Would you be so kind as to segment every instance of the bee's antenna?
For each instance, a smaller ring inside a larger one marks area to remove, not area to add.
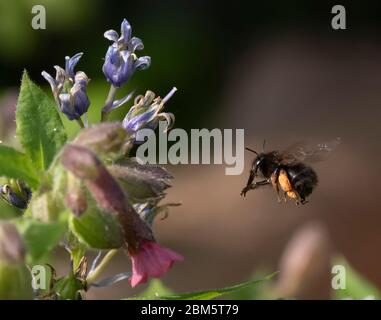
[[[262,149],[263,153],[265,151],[266,141],[266,139],[264,139]]]
[[[246,147],[245,148],[245,149],[256,154],[257,155],[259,154],[254,150]]]

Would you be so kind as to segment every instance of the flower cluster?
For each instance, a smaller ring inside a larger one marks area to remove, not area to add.
[[[158,213],[166,210],[168,205],[160,207],[156,204],[165,196],[164,192],[169,186],[169,182],[172,177],[164,168],[156,165],[141,165],[133,159],[120,160],[111,165],[107,166],[97,157],[93,150],[100,150],[93,138],[87,139],[89,130],[96,136],[105,138],[94,131],[118,131],[122,127],[114,123],[105,123],[82,131],[80,135],[74,143],[66,146],[62,155],[62,165],[73,175],[82,182],[100,208],[116,217],[123,229],[123,235],[132,263],[132,275],[129,280],[132,286],[143,283],[150,277],[162,277],[175,261],[183,261],[182,256],[169,249],[163,247],[158,244],[153,236],[152,227],[153,220]],[[74,214],[86,214],[87,205],[83,206],[84,201],[79,201],[77,207],[73,207],[73,201],[69,205]],[[68,188],[67,193],[71,198],[80,199],[81,197],[77,188],[72,189],[72,183]],[[101,145],[105,142],[101,139],[97,142]],[[78,210],[84,206],[86,210]],[[120,140],[120,147],[124,142]]]
[[[118,88],[130,80],[135,71],[147,69],[151,63],[151,59],[149,56],[145,56],[138,58],[135,52],[138,51],[143,50],[144,46],[142,40],[136,37],[132,37],[132,28],[128,21],[124,19],[121,25],[121,36],[119,37],[118,33],[114,30],[107,30],[104,35],[108,40],[113,41],[113,44],[108,49],[103,67],[103,71],[107,79],[113,86]]]
[[[163,112],[164,106],[177,89],[173,88],[163,99],[149,90],[143,95],[136,96],[132,106],[121,123],[106,122],[108,114],[131,99],[133,92],[120,99],[116,99],[117,90],[130,80],[135,71],[146,69],[151,65],[151,58],[147,56],[138,57],[136,53],[144,48],[142,40],[132,36],[132,29],[127,20],[122,20],[120,37],[115,30],[106,31],[104,37],[114,42],[108,48],[102,70],[110,86],[110,91],[101,112],[101,124],[90,126],[86,123],[85,127],[71,144],[66,145],[61,155],[61,164],[67,172],[65,202],[66,206],[72,211],[75,220],[97,211],[101,215],[106,214],[115,218],[122,231],[123,244],[132,260],[132,273],[129,279],[132,287],[145,282],[150,277],[162,277],[174,262],[183,260],[182,256],[173,251],[158,244],[153,234],[152,227],[155,217],[164,211],[167,216],[168,207],[179,204],[158,205],[165,196],[165,191],[170,185],[171,176],[164,168],[154,165],[141,165],[133,158],[128,157],[126,147],[134,145],[137,132],[142,129],[156,129],[160,120],[166,121],[168,130],[176,120],[172,113]],[[71,58],[66,58],[65,70],[56,66],[56,78],[43,71],[42,75],[50,83],[58,108],[71,120],[77,120],[83,125],[80,117],[88,111],[90,103],[86,93],[86,88],[89,80],[84,72],[74,73],[74,68],[83,54],[77,54]],[[101,285],[93,280],[95,272],[90,272],[87,285]],[[125,274],[102,282],[107,284],[126,278]],[[79,282],[86,283],[86,276],[82,275]],[[119,247],[118,238],[115,240],[111,245]],[[84,239],[87,235],[81,235],[80,239]]]
[[[148,56],[137,57],[136,52],[145,49],[142,40],[136,37],[132,37],[132,28],[128,21],[124,19],[121,25],[121,36],[114,30],[109,30],[104,33],[105,38],[114,42],[109,47],[107,51],[102,69],[107,80],[111,85],[110,91],[102,111],[102,120],[106,120],[108,113],[128,102],[132,98],[133,92],[120,99],[115,99],[117,89],[128,82],[131,78],[135,71],[147,69],[151,63],[151,58]],[[86,90],[89,79],[84,72],[80,72],[74,73],[74,68],[83,54],[79,53],[70,58],[66,57],[65,69],[55,65],[56,73],[55,79],[45,71],[42,72],[43,77],[49,82],[56,102],[60,110],[67,116],[69,120],[78,120],[83,127],[80,117],[88,111],[90,103]],[[167,130],[173,125],[175,119],[173,114],[162,112],[165,103],[170,99],[177,89],[173,88],[166,97],[162,99],[158,97],[151,91],[147,91],[145,95],[140,95],[135,98],[134,103],[122,122],[126,130],[133,136],[140,129],[146,128],[155,129],[159,121],[163,120],[167,122]]]
[[[56,72],[56,76],[54,79],[51,75],[44,71],[42,73],[43,77],[49,82],[56,102],[62,112],[67,116],[69,120],[78,120],[88,110],[90,103],[86,91],[86,89],[89,79],[85,73],[80,71],[74,74],[74,68],[82,56],[82,53],[78,53],[72,57],[65,57],[65,69],[55,65]]]

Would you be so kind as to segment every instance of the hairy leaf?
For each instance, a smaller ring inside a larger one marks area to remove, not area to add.
[[[276,272],[262,279],[256,280],[252,280],[228,287],[216,289],[207,290],[185,293],[180,294],[160,295],[160,294],[149,297],[146,295],[142,297],[137,297],[133,299],[148,299],[171,300],[209,300],[214,299],[223,295],[232,293],[243,289],[249,287],[258,285],[264,282],[269,280],[278,273]]]
[[[31,81],[26,72],[24,72],[17,107],[16,115],[17,131],[17,135],[26,153],[31,159],[37,169],[46,170],[49,166],[57,153],[66,142],[66,134],[61,120],[54,103],[38,86]]]
[[[47,256],[50,252],[58,243],[62,238],[67,229],[67,223],[63,222],[45,223],[35,219],[31,218],[23,218],[15,222],[22,237],[24,241],[26,247],[27,255],[27,259],[28,263],[35,263],[39,262]]]
[[[39,178],[34,167],[28,157],[24,154],[10,147],[4,145],[0,145],[0,176],[6,176],[4,177],[19,179],[25,181],[30,188],[36,189],[39,182]]]
[[[71,215],[69,222],[69,226],[74,235],[83,243],[94,249],[107,249],[120,248],[124,243],[122,230],[116,218],[111,214],[104,212],[94,206],[89,208],[87,212],[78,217]]]

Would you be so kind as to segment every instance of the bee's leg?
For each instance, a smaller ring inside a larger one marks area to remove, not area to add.
[[[273,173],[270,178],[273,188],[276,192],[278,201],[279,204],[281,201],[281,199],[279,195],[279,185],[278,181],[279,173],[279,169],[276,169]]]
[[[262,181],[255,182],[248,185],[241,191],[241,195],[245,196],[248,191],[251,190],[255,189],[261,186],[269,185],[271,182],[268,180],[260,180]]]
[[[269,185],[271,183],[269,179],[264,179],[266,180],[263,180],[256,182],[253,184],[254,186],[255,187]]]
[[[284,203],[287,203],[287,199],[288,195],[286,191],[283,192],[283,197]]]
[[[301,204],[304,204],[305,203],[305,199],[301,197],[297,191],[295,190],[291,191],[294,193],[295,197],[295,202],[297,206]]]
[[[241,194],[241,195],[245,196],[248,191],[252,189],[254,189],[253,186],[253,182],[255,177],[255,173],[253,169],[250,172],[250,173],[246,186],[242,189]]]

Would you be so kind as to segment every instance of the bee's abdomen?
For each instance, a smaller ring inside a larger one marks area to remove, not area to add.
[[[301,163],[288,167],[287,172],[289,176],[291,184],[301,197],[304,198],[311,194],[314,188],[318,182],[318,178],[315,172],[312,168]]]

